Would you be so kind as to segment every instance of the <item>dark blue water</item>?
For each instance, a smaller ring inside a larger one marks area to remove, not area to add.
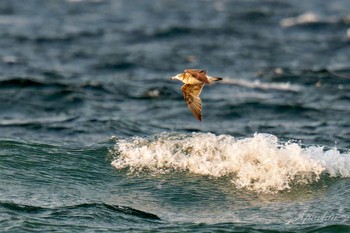
[[[120,1],[104,0],[1,0],[0,8],[0,230],[4,232],[256,232],[350,232],[350,117],[350,2],[346,0],[326,1],[257,0],[241,1],[213,0]],[[223,77],[222,83],[205,87],[201,95],[203,102],[203,122],[197,121],[186,106],[180,90],[181,84],[168,79],[188,68],[206,69],[210,75]]]

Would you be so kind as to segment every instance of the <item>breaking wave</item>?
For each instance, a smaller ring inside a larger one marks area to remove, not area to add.
[[[162,133],[149,137],[135,137],[118,140],[114,148],[109,151],[113,158],[112,165],[117,169],[127,168],[134,172],[147,171],[156,173],[173,172],[174,170],[190,172],[195,174],[206,175],[217,178],[222,177],[229,177],[236,187],[258,192],[276,192],[290,189],[295,184],[300,185],[310,184],[320,180],[322,174],[326,174],[331,177],[350,177],[350,152],[343,153],[336,149],[326,149],[321,146],[314,146],[304,147],[295,142],[282,143],[276,136],[267,134],[256,134],[251,137],[238,139],[228,135],[215,135],[211,133],[194,133],[190,134],[170,133]]]

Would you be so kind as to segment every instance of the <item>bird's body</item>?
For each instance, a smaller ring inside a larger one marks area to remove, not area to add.
[[[222,80],[222,78],[208,76],[205,70],[188,69],[183,72],[171,78],[171,80],[179,80],[185,83],[181,88],[184,98],[190,110],[195,117],[200,121],[202,120],[202,102],[199,96],[205,84],[210,84],[216,81]]]

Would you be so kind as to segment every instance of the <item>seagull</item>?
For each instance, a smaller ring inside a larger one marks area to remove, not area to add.
[[[200,121],[202,120],[202,102],[199,96],[205,84],[212,84],[213,82],[222,80],[222,78],[216,77],[212,77],[207,74],[206,70],[191,69],[187,69],[182,73],[178,74],[175,76],[170,78],[170,80],[177,80],[181,81],[185,83],[181,88],[184,98],[190,110],[196,119]]]

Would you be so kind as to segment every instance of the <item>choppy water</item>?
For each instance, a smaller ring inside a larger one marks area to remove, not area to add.
[[[5,0],[0,3],[0,229],[5,232],[132,232],[350,232],[350,117],[350,2],[346,0],[326,1],[286,1],[262,0],[239,1],[215,0],[176,1],[48,0]],[[203,121],[199,122],[192,116],[181,96],[180,83],[169,81],[170,77],[186,68],[207,69],[210,75],[224,77],[223,82],[204,88],[201,96],[203,101]]]

